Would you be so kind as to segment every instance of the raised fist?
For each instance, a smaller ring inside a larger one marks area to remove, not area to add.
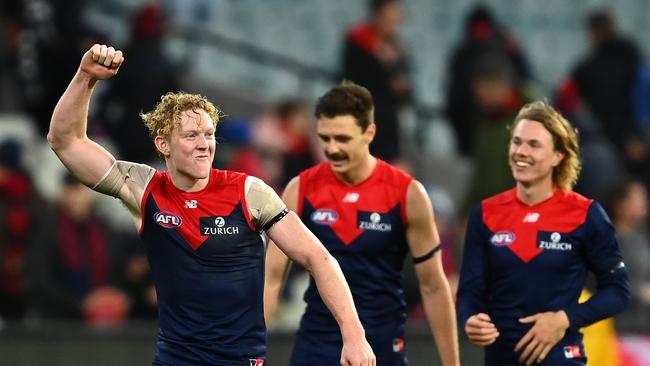
[[[80,65],[80,71],[86,73],[92,78],[98,80],[108,79],[117,74],[120,67],[124,61],[122,51],[103,45],[95,44],[83,55]]]

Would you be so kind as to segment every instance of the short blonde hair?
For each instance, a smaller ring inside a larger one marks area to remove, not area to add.
[[[170,92],[163,95],[153,111],[147,113],[141,112],[140,116],[148,129],[152,139],[159,135],[169,139],[173,129],[179,125],[182,113],[186,111],[194,111],[203,110],[210,116],[216,127],[222,114],[220,110],[205,97],[200,95],[181,92],[175,93]]]
[[[531,120],[541,123],[552,136],[554,150],[562,152],[565,156],[560,163],[553,170],[552,180],[554,185],[566,191],[570,191],[577,181],[582,167],[579,157],[579,145],[578,130],[572,126],[568,120],[547,103],[543,101],[536,101],[523,106],[514,120],[511,130],[511,134],[516,125],[522,120]]]

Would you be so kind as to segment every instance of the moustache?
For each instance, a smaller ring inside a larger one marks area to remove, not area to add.
[[[328,160],[335,161],[340,161],[345,160],[348,158],[347,154],[341,153],[337,153],[331,154],[325,153],[325,154],[328,159]]]

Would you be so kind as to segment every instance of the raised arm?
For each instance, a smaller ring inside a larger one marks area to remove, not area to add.
[[[455,318],[455,311],[450,288],[442,267],[439,236],[435,224],[432,207],[428,196],[421,184],[414,180],[408,187],[406,208],[408,224],[406,234],[410,250],[415,262],[415,267],[424,308],[442,360],[443,365],[460,365],[459,356],[458,339]]]
[[[97,81],[107,79],[116,75],[124,60],[122,52],[111,47],[95,44],[83,56],[78,70],[56,105],[51,119],[50,128],[47,138],[50,146],[70,172],[86,185],[101,192],[115,196],[121,199],[129,209],[134,217],[136,227],[139,227],[140,217],[140,199],[143,192],[143,183],[153,170],[145,166],[137,167],[131,172],[132,165],[126,165],[114,166],[115,159],[107,150],[88,138],[87,133],[87,119],[90,100]],[[111,177],[113,187],[97,186],[100,181],[108,175],[109,171],[114,173]],[[135,176],[143,176],[140,180],[132,178]]]
[[[272,226],[267,234],[278,247],[267,253],[267,262],[273,267],[271,271],[276,272],[273,289],[276,302],[284,273],[287,259],[280,257],[280,250],[297,263],[310,272],[316,283],[320,295],[338,323],[341,330],[343,341],[343,348],[341,358],[341,365],[375,366],[376,362],[375,357],[365,338],[365,332],[358,317],[350,290],[342,272],[337,262],[320,242],[313,233],[308,230],[294,212],[290,212],[287,216]],[[287,199],[286,203],[296,205],[298,193],[299,180],[295,178],[288,186],[285,195]],[[265,301],[272,296],[265,293]],[[269,259],[269,254],[273,256]]]
[[[90,100],[97,81],[109,78],[116,75],[124,60],[121,51],[117,51],[112,48],[96,44],[88,51],[83,56],[78,70],[64,93],[59,100],[54,110],[47,139],[51,147],[65,166],[81,181],[89,187],[93,187],[111,167],[115,160],[110,153],[87,137],[87,119]]]

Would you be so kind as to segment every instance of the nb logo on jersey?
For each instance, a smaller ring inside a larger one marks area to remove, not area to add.
[[[342,201],[348,203],[356,203],[359,199],[360,197],[359,193],[353,192],[348,192],[344,197]]]
[[[531,213],[527,213],[523,220],[524,223],[533,223],[537,222],[540,216],[540,214],[536,212],[529,212]]]
[[[167,229],[171,229],[179,227],[182,223],[182,219],[177,215],[171,212],[165,211],[159,211],[154,214],[154,221],[162,227]]]
[[[253,366],[263,366],[264,362],[264,360],[262,359],[249,359],[250,364],[248,365]]]
[[[405,347],[403,338],[395,338],[394,340],[393,338],[392,346],[393,352],[403,352]]]
[[[185,203],[185,208],[197,208],[198,204],[199,203],[195,200],[186,200]]]
[[[515,234],[510,231],[500,231],[496,233],[490,238],[491,245],[492,244],[498,247],[504,246],[508,246],[514,242],[516,238]]]
[[[315,223],[322,225],[330,225],[334,223],[338,220],[338,213],[331,209],[325,208],[321,208],[323,209],[319,209],[312,213],[311,220]]]

